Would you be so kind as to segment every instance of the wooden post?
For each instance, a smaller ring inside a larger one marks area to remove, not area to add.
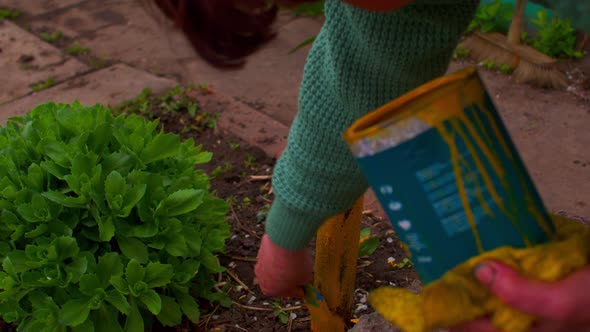
[[[358,256],[360,229],[363,205],[363,198],[360,198],[351,209],[330,219],[322,226],[318,232],[316,244],[315,269],[315,286],[324,297],[319,308],[310,308],[312,318],[311,323],[312,332],[344,332],[352,316],[352,304],[354,294]]]

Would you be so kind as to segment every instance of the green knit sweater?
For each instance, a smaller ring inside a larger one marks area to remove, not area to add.
[[[343,132],[358,118],[403,94],[445,73],[459,39],[471,20],[480,0],[418,0],[397,11],[386,13],[373,13],[347,5],[338,0],[325,0],[325,22],[308,56],[300,92],[299,111],[291,127],[287,146],[276,166],[273,178],[275,198],[267,219],[266,230],[271,240],[286,250],[299,250],[306,247],[324,221],[330,217],[346,210],[366,191],[368,185],[342,137]],[[564,8],[590,14],[590,5],[574,4],[580,0],[556,1]]]

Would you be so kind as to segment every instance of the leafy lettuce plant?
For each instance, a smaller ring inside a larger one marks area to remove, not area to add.
[[[537,18],[532,20],[532,23],[538,27],[538,36],[532,40],[532,46],[541,52],[553,57],[569,57],[579,59],[584,56],[583,52],[578,51],[575,49],[576,45],[576,31],[569,20],[565,19],[560,19],[556,17],[552,18],[548,17],[547,11],[543,10],[537,12]]]
[[[194,166],[208,161],[212,158],[191,140],[181,141],[177,135],[157,131],[157,122],[149,122],[138,116],[113,116],[108,108],[100,106],[84,107],[78,103],[63,105],[48,103],[39,106],[23,117],[13,118],[0,131],[0,313],[4,321],[18,325],[18,331],[95,331],[99,332],[142,331],[156,319],[166,326],[179,325],[184,315],[194,322],[199,321],[198,297],[227,304],[228,296],[214,291],[214,275],[222,270],[215,255],[223,250],[230,229],[226,221],[227,204],[210,193],[208,176]]]

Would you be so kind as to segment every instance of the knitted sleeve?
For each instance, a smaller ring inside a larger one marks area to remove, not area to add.
[[[298,113],[291,127],[287,146],[276,166],[273,178],[275,198],[267,219],[266,230],[272,241],[287,250],[299,250],[305,248],[325,220],[349,208],[367,189],[368,185],[342,138],[343,132],[358,118],[414,88],[445,73],[458,40],[471,20],[479,1],[471,0],[417,1],[397,11],[386,13],[372,13],[342,3],[338,0],[326,0],[325,23],[313,46],[307,61],[300,92]]]
[[[590,2],[582,0],[531,0],[534,2],[547,8],[555,10],[559,17],[568,19],[572,22],[573,26],[590,34]]]

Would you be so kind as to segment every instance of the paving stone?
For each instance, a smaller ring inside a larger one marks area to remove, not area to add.
[[[80,2],[79,6],[73,6],[65,8],[34,17],[30,24],[31,28],[36,31],[44,30],[55,31],[60,31],[66,36],[75,39],[82,35],[89,35],[100,29],[114,25],[126,25],[128,22],[127,18],[121,13],[121,7],[127,6],[131,4],[137,4],[137,1],[121,0],[89,0]]]
[[[55,11],[59,9],[65,8],[82,2],[86,0],[0,0],[0,7],[7,8],[16,9],[26,14],[34,16],[43,14]]]
[[[77,100],[84,104],[91,105],[98,103],[106,105],[115,105],[123,101],[137,96],[144,88],[148,88],[157,93],[176,86],[176,82],[150,74],[122,64],[118,64],[92,73],[69,80],[54,87],[0,106],[0,124],[4,124],[7,119],[12,116],[19,116],[29,111],[37,105],[45,102],[52,101],[59,103],[70,103]]]
[[[308,47],[292,54],[287,53],[308,38],[317,34],[323,22],[319,19],[299,18],[282,26],[277,37],[267,45],[249,58],[245,67],[237,71],[221,70],[211,67],[198,57],[185,64],[186,70],[182,81],[193,82],[204,82],[266,114],[289,126],[297,111],[297,99],[304,66],[307,57]]]
[[[11,22],[5,21],[0,23],[0,72],[0,86],[4,87],[0,91],[0,103],[24,96],[32,91],[30,86],[35,83],[52,78],[57,82],[87,71],[88,67],[74,58],[66,56],[59,50],[43,41]]]

